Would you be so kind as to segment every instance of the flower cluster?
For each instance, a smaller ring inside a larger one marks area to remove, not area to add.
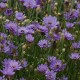
[[[7,40],[7,34],[3,33],[0,33],[0,52],[7,53],[5,54],[16,56],[18,55],[17,45],[16,47],[13,42],[9,40]]]
[[[22,70],[20,69],[24,68],[20,62],[20,61],[13,60],[9,59],[4,59],[3,63],[2,61],[3,66],[3,70],[0,70],[4,75],[10,76],[14,75],[16,70]],[[27,64],[26,65],[27,67]]]
[[[0,80],[80,80],[80,34],[80,0],[0,0],[0,65]]]
[[[64,70],[66,66],[67,65],[62,63],[62,61],[61,60],[57,60],[56,57],[53,56],[50,56],[48,57],[48,64],[40,64],[40,65],[38,65],[37,70],[42,73],[45,74],[46,80],[56,80],[56,74],[57,74],[57,72]],[[49,65],[48,65],[49,64]]]

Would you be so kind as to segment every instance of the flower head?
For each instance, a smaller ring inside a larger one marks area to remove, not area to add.
[[[51,44],[48,40],[44,39],[42,41],[41,39],[38,43],[38,47],[39,46],[42,48],[47,48],[51,46]]]
[[[1,2],[0,5],[1,10],[2,9],[6,8],[6,3]]]
[[[65,39],[70,40],[74,40],[74,38],[72,34],[70,33],[65,29],[62,31]]]
[[[46,80],[56,80],[56,72],[47,70],[45,74]]]
[[[4,75],[6,75],[11,76],[15,74],[14,70],[12,68],[8,67],[9,68],[5,68],[2,70],[0,70]]]
[[[38,66],[37,69],[39,72],[44,73],[48,70],[48,68],[47,64],[42,64]]]
[[[34,37],[30,34],[26,35],[26,40],[29,42],[33,42],[34,41]]]
[[[11,21],[4,24],[6,25],[4,27],[12,33],[16,35],[18,32],[18,28],[17,23]]]
[[[16,12],[15,16],[17,20],[24,20],[24,14],[21,12]]]
[[[71,59],[75,60],[80,59],[80,54],[78,53],[72,53],[70,56]]]
[[[50,63],[54,61],[55,59],[56,61],[56,57],[54,56],[48,56],[48,62],[50,62]]]
[[[37,5],[35,0],[25,0],[23,5],[28,8],[35,8]]]
[[[66,65],[67,64],[63,64],[61,60],[54,60],[54,61],[50,63],[50,69],[52,69],[54,71],[60,71],[64,69]]]
[[[6,9],[4,13],[5,15],[10,16],[13,14],[13,10],[11,9]]]
[[[18,32],[18,34],[19,36],[26,33],[26,27],[19,27]]]
[[[3,67],[6,68],[12,68],[14,70],[20,70],[22,67],[20,62],[15,60],[7,59],[3,59],[5,60],[1,63],[3,63]]]
[[[76,49],[79,49],[80,47],[80,41],[78,42],[76,42],[72,43],[72,47]]]
[[[22,68],[23,67],[27,67],[28,65],[28,63],[25,58],[21,61]]]
[[[77,4],[77,9],[80,9],[80,3]]]
[[[56,17],[52,17],[50,14],[49,16],[47,16],[43,18],[43,22],[46,26],[51,27],[51,29],[57,28],[59,24],[59,22],[58,22]]]
[[[74,23],[66,22],[66,27],[68,28],[72,28],[74,25]]]

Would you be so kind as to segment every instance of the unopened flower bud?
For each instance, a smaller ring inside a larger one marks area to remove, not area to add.
[[[52,0],[48,0],[48,3],[51,3]]]
[[[9,18],[8,20],[7,18],[5,22],[9,22]]]
[[[57,6],[59,4],[57,2],[53,5]]]
[[[61,14],[62,13],[58,13],[59,17]]]
[[[25,54],[27,52],[24,51],[21,53]]]
[[[2,15],[1,17],[0,15],[0,20],[3,19]]]
[[[25,43],[22,47],[23,50],[25,50],[27,46]]]
[[[62,52],[65,52],[65,48],[64,49],[63,47]]]
[[[38,13],[41,12],[41,7],[39,5],[36,9],[37,14]]]

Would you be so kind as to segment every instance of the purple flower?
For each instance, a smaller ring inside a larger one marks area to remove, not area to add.
[[[17,46],[14,45],[13,42],[12,42],[8,40],[7,39],[7,35],[3,33],[0,33],[0,52],[1,52],[5,53],[9,55],[11,55],[15,56],[13,55],[17,56],[18,54]]]
[[[74,38],[72,34],[70,33],[65,29],[62,31],[65,38],[65,39],[70,40],[74,40]]]
[[[13,46],[13,43],[3,38],[5,40],[2,40],[0,44],[1,48],[0,46],[0,52],[3,52],[9,55],[14,55],[12,56],[16,55],[16,57],[18,53],[17,48],[14,44]]]
[[[34,34],[34,25],[30,24],[32,25],[26,26],[25,34]]]
[[[17,49],[19,48],[12,43],[9,44],[10,49],[9,54],[15,56],[19,55],[18,54],[18,50]]]
[[[22,68],[23,67],[27,67],[28,65],[28,63],[25,58],[21,61]]]
[[[22,78],[19,79],[21,80],[26,80],[26,79],[22,77]]]
[[[39,5],[43,6],[43,4],[47,1],[45,0],[36,0],[37,5]]]
[[[75,11],[70,10],[70,11],[65,13],[64,16],[66,20],[73,20],[79,17],[79,10],[73,10]]]
[[[37,5],[35,0],[25,0],[23,5],[28,8],[35,8]]]
[[[60,34],[55,32],[51,29],[50,31],[45,34],[47,35],[45,35],[47,40],[52,41],[60,40],[61,36]]]
[[[69,12],[64,13],[64,17],[67,21],[68,20],[74,19],[73,13],[71,11]]]
[[[28,34],[34,34],[35,33],[33,29],[28,29],[26,28],[25,32],[26,36]]]
[[[24,20],[24,14],[21,12],[16,12],[15,16],[17,20]]]
[[[6,11],[4,13],[5,15],[10,16],[13,14],[13,10],[11,9],[6,9]]]
[[[45,74],[46,80],[56,80],[56,72],[47,70]]]
[[[46,26],[38,25],[37,26],[38,30],[40,30],[40,32],[45,34],[48,33],[48,28]]]
[[[1,10],[2,9],[6,8],[6,3],[1,2],[0,5]]]
[[[5,23],[5,26],[4,27],[12,33],[16,35],[18,32],[18,28],[17,23],[13,22],[10,21],[10,22]]]
[[[10,51],[10,47],[8,45],[4,44],[3,52],[7,54],[8,53],[9,55]]]
[[[3,77],[5,76],[0,76],[0,80],[7,80]]]
[[[33,24],[29,24],[31,25],[26,26],[25,34],[34,34],[36,29],[35,25]]]
[[[47,48],[51,46],[51,44],[48,40],[44,39],[42,40],[41,40],[38,42],[38,46],[42,48]]]
[[[4,43],[5,39],[6,41],[7,35],[5,33],[1,33],[0,31],[0,42],[3,43]]]
[[[78,53],[72,53],[69,57],[74,60],[80,59],[80,54]]]
[[[80,41],[78,42],[76,42],[72,43],[72,47],[76,49],[79,49],[80,47]]]
[[[19,27],[18,32],[18,34],[19,36],[26,33],[26,27]]]
[[[48,68],[47,64],[40,64],[37,68],[38,71],[42,73],[45,73],[48,69]]]
[[[3,80],[3,77],[0,76],[0,80]]]
[[[38,24],[34,25],[36,24],[31,24],[27,26],[26,25],[26,29],[29,29],[36,30],[37,26],[36,25]]]
[[[14,70],[12,68],[8,67],[6,69],[5,67],[2,71],[1,69],[0,71],[5,75],[11,76],[15,74]]]
[[[9,63],[9,65],[12,69],[13,67],[13,70],[20,70],[22,67],[19,61],[13,60],[12,59]]]
[[[52,28],[50,29],[57,28],[59,24],[59,22],[58,22],[56,17],[52,17],[50,14],[49,16],[47,16],[43,18],[43,23],[47,26]]]
[[[34,41],[34,37],[30,34],[26,35],[26,40],[29,42],[33,42]]]
[[[77,4],[77,9],[80,9],[80,3]]]
[[[36,0],[37,5],[40,5],[41,1],[42,0]]]
[[[59,71],[64,70],[64,69],[66,65],[67,64],[63,64],[61,60],[54,60],[54,61],[50,63],[50,69],[52,69],[54,71]]]
[[[15,60],[7,59],[3,59],[5,60],[1,63],[3,63],[3,67],[6,68],[12,68],[12,70],[20,70],[22,67],[20,62]]]
[[[66,27],[68,28],[72,28],[74,25],[74,23],[66,22]]]
[[[77,18],[79,17],[79,10],[74,10],[73,15],[76,19]]]
[[[54,56],[48,56],[48,62],[50,62],[50,63],[56,60],[56,57]]]
[[[60,40],[61,37],[60,34],[53,33],[55,34],[53,34],[54,40]]]

